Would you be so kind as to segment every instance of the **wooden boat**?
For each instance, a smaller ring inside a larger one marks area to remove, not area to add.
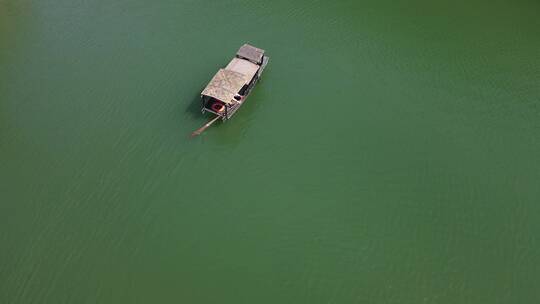
[[[217,116],[197,131],[193,132],[193,136],[200,134],[213,123],[220,119],[224,121],[229,120],[237,111],[241,107],[260,78],[262,73],[269,61],[269,57],[265,55],[265,51],[248,44],[244,44],[238,51],[235,56],[226,67],[219,70],[201,93],[202,113],[209,112]]]

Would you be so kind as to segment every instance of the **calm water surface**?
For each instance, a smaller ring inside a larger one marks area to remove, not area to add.
[[[252,0],[202,1],[0,0],[0,303],[295,303],[539,303],[540,295],[540,6],[538,1],[464,1],[441,3],[430,1],[256,1]],[[197,139],[189,139],[189,134],[208,120],[198,112],[197,96],[216,70],[225,65],[244,41],[266,49],[272,58],[261,82],[234,120],[214,127]]]

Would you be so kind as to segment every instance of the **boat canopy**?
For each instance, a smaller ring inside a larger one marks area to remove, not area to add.
[[[246,59],[258,64],[262,63],[262,59],[265,52],[264,50],[260,49],[248,44],[244,44],[237,52],[237,56],[241,57],[246,58]]]
[[[212,79],[206,87],[201,94],[203,95],[212,97],[221,101],[227,104],[233,104],[237,101],[234,101],[234,97],[241,89],[246,83],[246,78],[244,74],[235,71],[224,69],[220,69]]]
[[[248,83],[253,78],[259,69],[259,66],[247,60],[237,58],[233,58],[229,64],[227,65],[225,69],[228,70],[237,72],[243,74]]]

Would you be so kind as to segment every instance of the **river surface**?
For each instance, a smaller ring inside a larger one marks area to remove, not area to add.
[[[0,0],[0,303],[207,303],[256,304],[379,303],[413,304],[424,303],[540,303],[540,63],[540,3],[536,1],[377,1],[129,0]],[[223,67],[245,41],[267,50],[271,59],[260,83],[232,121],[218,124],[193,140],[188,135],[211,118],[199,113],[198,95],[219,67]]]

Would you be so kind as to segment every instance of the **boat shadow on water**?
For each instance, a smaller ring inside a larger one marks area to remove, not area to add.
[[[207,117],[205,116],[201,116],[201,99],[200,95],[195,95],[191,98],[189,103],[187,107],[186,107],[184,111],[185,113],[194,116],[192,117],[203,118],[201,121],[205,118]]]

